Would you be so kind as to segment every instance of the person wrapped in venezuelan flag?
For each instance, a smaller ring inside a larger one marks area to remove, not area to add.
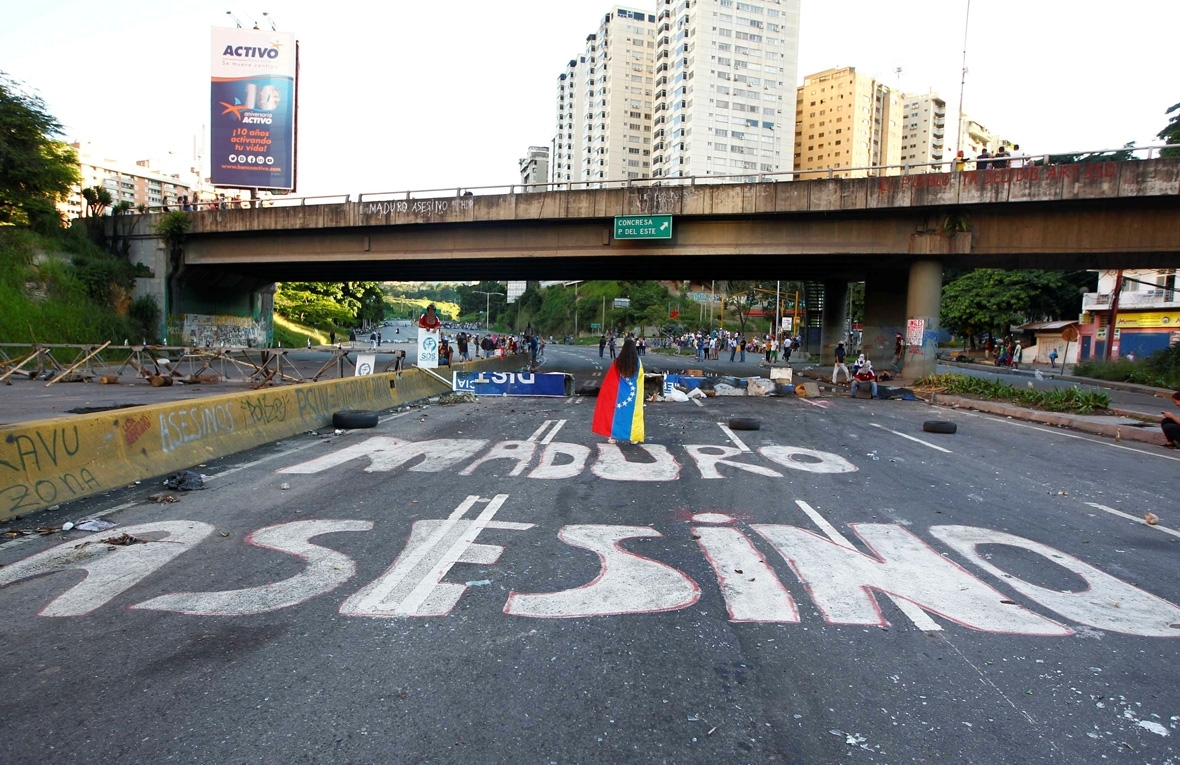
[[[592,432],[607,437],[610,443],[622,440],[637,444],[644,441],[645,434],[643,414],[644,393],[643,370],[634,339],[628,336],[618,356],[612,363],[605,376],[599,392],[592,423]]]

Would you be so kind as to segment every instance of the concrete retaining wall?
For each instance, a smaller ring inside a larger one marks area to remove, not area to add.
[[[115,489],[135,481],[152,478],[331,424],[332,414],[341,409],[382,410],[448,392],[450,387],[422,370],[412,369],[399,376],[384,374],[265,389],[92,414],[41,420],[0,428],[0,521],[57,504]],[[524,357],[475,361],[454,367],[462,370],[511,371],[522,367]],[[442,377],[450,377],[449,370],[442,369]]]

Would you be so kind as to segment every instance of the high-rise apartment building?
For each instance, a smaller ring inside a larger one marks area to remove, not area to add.
[[[521,183],[527,187],[523,190],[528,192],[543,191],[549,175],[550,148],[546,147],[530,146],[526,156],[519,160]]]
[[[871,77],[858,73],[854,67],[841,67],[805,76],[803,85],[797,89],[794,158],[794,170],[799,171],[838,168],[861,168],[834,173],[838,177],[865,177],[871,172],[862,168],[899,164],[901,160],[903,95]],[[827,173],[804,173],[797,177],[804,179],[827,177]],[[899,174],[899,168],[871,173]]]
[[[656,16],[647,12],[617,6],[603,18],[597,32],[587,38],[585,52],[570,62],[558,79],[558,116],[552,164],[552,180],[556,182],[601,181],[650,177],[651,171],[651,147]]]
[[[993,154],[1001,147],[1011,151],[1015,144],[1010,140],[1006,139],[991,131],[979,122],[963,113],[961,123],[959,145],[964,152],[964,157],[969,160],[978,156],[985,148]]]
[[[800,0],[658,0],[655,69],[655,110],[653,118],[652,177],[740,175],[736,180],[754,180],[758,174],[792,170],[794,141],[791,98],[797,76]]]
[[[110,193],[113,203],[128,202],[134,207],[157,207],[165,204],[176,205],[181,195],[190,194],[197,181],[197,177],[183,177],[178,174],[170,174],[155,168],[150,160],[143,160],[130,164],[104,157],[88,144],[78,143],[71,144],[78,154],[81,181],[57,207],[69,219],[81,217],[86,206],[81,193],[83,188],[102,187]]]
[[[951,169],[941,164],[947,157],[946,137],[947,131],[946,116],[946,102],[934,92],[922,95],[910,94],[904,96],[904,112],[902,118],[901,151],[900,160],[902,164],[915,165],[909,172],[938,172]]]

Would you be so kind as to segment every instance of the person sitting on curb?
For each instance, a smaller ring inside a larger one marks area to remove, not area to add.
[[[877,377],[872,368],[871,361],[866,360],[861,368],[859,368],[853,378],[851,386],[851,397],[855,398],[861,384],[866,382],[870,384],[871,388],[871,398],[876,399],[878,394]]]
[[[1165,446],[1173,449],[1180,448],[1180,416],[1171,412],[1164,411],[1160,413],[1164,416],[1160,424],[1166,441]],[[1180,392],[1174,392],[1171,398],[1175,406],[1180,407]]]

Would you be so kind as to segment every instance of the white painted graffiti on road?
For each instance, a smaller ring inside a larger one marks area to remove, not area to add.
[[[717,579],[719,593],[733,622],[798,623],[801,609],[755,541],[759,538],[780,554],[827,624],[889,625],[879,598],[889,598],[920,628],[934,616],[976,631],[1044,637],[1074,634],[1066,622],[1137,636],[1177,638],[1180,607],[1044,544],[1002,531],[955,525],[930,527],[930,536],[1031,603],[1062,617],[1061,623],[1018,603],[899,524],[848,524],[854,537],[845,537],[813,507],[798,499],[796,503],[826,536],[793,525],[752,523],[746,531],[732,514],[710,511],[680,516]],[[629,539],[664,541],[665,551],[687,544],[646,525],[573,524],[557,530],[560,543],[595,554],[597,566],[580,586],[549,592],[510,591],[502,611],[509,616],[537,618],[578,618],[653,613],[687,608],[703,597],[699,585],[683,572],[651,555],[639,555],[624,544]],[[383,574],[343,601],[339,614],[380,618],[448,616],[473,584],[443,581],[456,564],[496,565],[506,547],[477,541],[485,531],[529,532],[537,525],[496,519],[509,497],[501,493],[490,499],[470,495],[445,518],[414,520],[406,546]],[[205,539],[214,528],[194,520],[129,525],[124,533],[145,542],[121,546],[101,540],[79,544],[66,542],[0,569],[0,589],[45,574],[80,569],[88,574],[39,611],[44,616],[81,616],[103,606]],[[290,607],[335,590],[356,574],[352,557],[309,540],[336,532],[373,530],[372,521],[319,519],[284,523],[260,529],[247,537],[249,545],[301,558],[305,570],[273,584],[215,592],[172,593],[151,598],[131,607],[203,616],[259,614]],[[980,546],[1001,546],[1033,553],[1079,578],[1085,586],[1062,592],[1031,583],[980,554]],[[466,514],[482,505],[474,520]]]
[[[488,464],[502,459],[514,463],[507,475],[514,477],[524,475],[539,451],[535,467],[526,474],[528,478],[550,480],[576,477],[584,471],[591,453],[587,446],[555,441],[543,445],[531,440],[497,442],[478,458],[456,471],[458,465],[476,456],[489,442],[481,439],[441,439],[417,442],[382,436],[372,438],[321,457],[280,470],[283,474],[316,474],[360,458],[370,460],[364,472],[388,472],[407,465],[412,472],[454,472],[466,476],[474,475]],[[591,474],[606,480],[651,482],[674,481],[680,477],[682,467],[666,445],[642,444],[626,451],[618,444],[599,443],[595,460],[590,465]],[[773,464],[796,471],[821,474],[838,474],[858,471],[856,466],[838,454],[800,447],[771,445],[760,447],[756,452]],[[753,455],[730,446],[708,445],[684,445],[683,449],[696,466],[702,478],[711,479],[727,477],[719,469],[742,471],[771,478],[783,478],[778,470],[735,459],[741,455]]]

